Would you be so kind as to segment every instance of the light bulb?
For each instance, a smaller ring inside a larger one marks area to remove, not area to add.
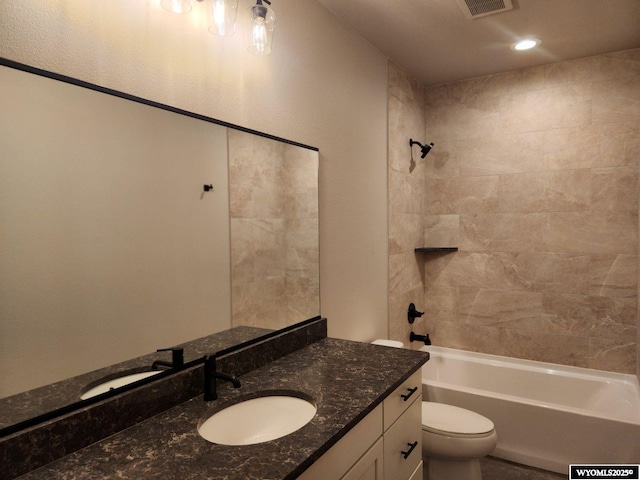
[[[161,5],[164,9],[169,11],[173,13],[181,14],[190,12],[192,8],[192,0],[161,0]]]
[[[257,53],[264,53],[265,51],[268,38],[267,37],[267,33],[264,18],[258,16],[254,21],[253,25],[252,34],[252,43]]]
[[[271,51],[271,47],[275,22],[275,15],[271,9],[261,4],[258,4],[251,7],[251,13],[249,31],[249,46],[248,50],[252,53],[259,55],[268,55]]]
[[[519,51],[528,50],[538,46],[542,43],[539,39],[532,38],[530,39],[526,39],[516,42],[511,45],[511,49]]]
[[[237,6],[238,0],[214,0],[212,9],[213,11],[213,25],[209,27],[209,32],[222,36],[229,36],[235,34],[236,22]]]

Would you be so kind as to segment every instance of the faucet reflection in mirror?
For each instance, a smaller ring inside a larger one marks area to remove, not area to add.
[[[271,52],[276,16],[272,9],[263,4],[271,5],[271,0],[256,0],[256,4],[250,7],[247,17],[248,23],[246,30],[248,38],[248,52],[258,55],[266,55]],[[209,30],[213,34],[224,37],[233,35],[236,30],[236,21],[238,5],[238,0],[211,0],[211,4],[207,6],[211,20]],[[193,7],[193,0],[161,0],[161,6],[166,10],[178,14],[190,13]],[[196,0],[200,3],[205,3],[205,0]]]

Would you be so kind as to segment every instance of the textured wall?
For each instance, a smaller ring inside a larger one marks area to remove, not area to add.
[[[387,334],[387,242],[386,151],[387,67],[385,57],[313,0],[279,0],[273,7],[278,17],[272,55],[262,58],[247,54],[242,31],[224,40],[208,34],[206,17],[194,13],[180,17],[160,9],[159,2],[146,0],[78,1],[70,0],[3,0],[0,4],[0,56],[40,67],[320,148],[321,312],[329,318],[329,335],[345,338],[367,340]],[[246,10],[252,2],[241,0],[240,11]]]
[[[638,300],[638,167],[640,147],[640,49],[493,75],[426,89],[426,133],[437,145],[426,161],[426,243],[435,244],[457,238],[459,253],[427,256],[424,268],[427,327],[437,345],[628,373],[636,373]]]

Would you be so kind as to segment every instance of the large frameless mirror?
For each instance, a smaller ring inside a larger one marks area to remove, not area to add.
[[[110,366],[153,354],[157,350],[216,334],[224,336],[223,347],[319,315],[318,220],[318,153],[317,149],[7,61],[0,59],[0,300],[0,404],[20,397],[37,405],[33,392],[53,391],[64,382]],[[52,406],[44,400],[38,412],[24,410],[26,417],[44,412]],[[0,412],[0,429],[25,418],[2,419]],[[150,358],[168,359],[164,352]]]

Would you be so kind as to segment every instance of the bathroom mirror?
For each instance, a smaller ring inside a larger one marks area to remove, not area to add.
[[[219,332],[246,325],[242,338],[290,325],[319,314],[317,149],[6,60],[0,59],[0,398],[5,398]],[[166,353],[157,353],[157,359],[169,359]]]

